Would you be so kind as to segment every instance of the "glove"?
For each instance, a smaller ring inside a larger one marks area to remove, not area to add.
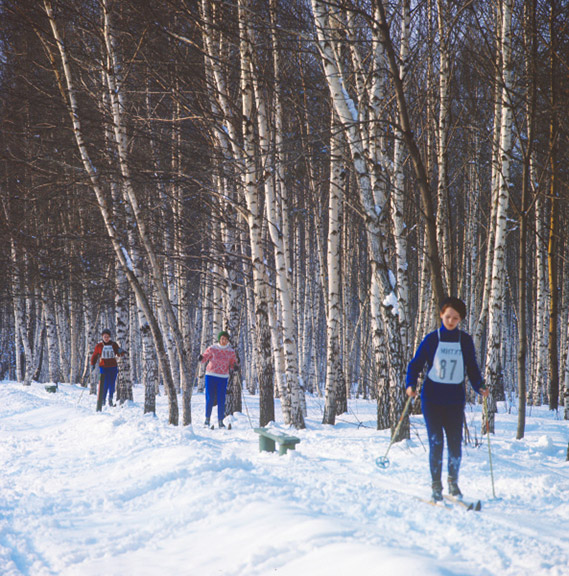
[[[121,347],[119,347],[118,352],[119,356],[120,355],[126,354],[126,350]]]
[[[202,362],[203,358],[203,355],[201,354],[199,354],[198,358],[198,362]]]

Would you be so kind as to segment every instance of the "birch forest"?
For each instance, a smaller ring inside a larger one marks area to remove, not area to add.
[[[469,313],[460,327],[472,334],[490,396],[486,424],[491,433],[498,401],[518,414],[518,438],[522,438],[532,406],[547,405],[569,420],[569,2],[560,0],[0,0],[0,58],[0,380],[79,383],[95,393],[88,360],[105,327],[128,353],[120,362],[118,401],[144,398],[144,412],[156,412],[156,395],[167,395],[170,425],[192,423],[192,393],[203,389],[203,371],[197,357],[225,329],[241,361],[228,390],[228,412],[243,411],[243,391],[260,396],[260,426],[274,420],[277,406],[288,426],[304,428],[307,394],[321,397],[322,421],[333,426],[355,396],[377,402],[377,429],[395,428],[404,407],[406,367],[424,336],[439,325],[439,302],[448,294],[464,299]],[[408,438],[408,422],[398,433]]]

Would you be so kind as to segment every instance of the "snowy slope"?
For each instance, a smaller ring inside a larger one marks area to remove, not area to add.
[[[394,446],[389,453],[390,467],[380,471],[373,462],[388,449],[389,433],[375,431],[375,404],[357,399],[335,427],[320,425],[322,400],[310,397],[306,431],[292,432],[302,439],[296,450],[284,456],[258,452],[258,436],[252,431],[247,414],[237,414],[231,431],[202,429],[204,395],[192,397],[194,427],[169,427],[165,399],[158,398],[158,417],[142,414],[142,389],[135,389],[136,403],[95,413],[95,399],[74,386],[61,385],[57,394],[48,394],[40,383],[28,388],[14,382],[2,382],[0,412],[0,575],[5,576],[100,576],[104,575],[297,576],[375,575],[392,576],[569,575],[569,463],[565,462],[569,425],[544,408],[532,409],[525,440],[515,441],[516,415],[500,410],[492,443],[496,496],[493,500],[487,445],[465,447],[460,483],[465,496],[484,499],[481,513],[433,507],[416,498],[430,496],[425,434],[422,416],[412,416],[412,440]],[[480,407],[466,412],[471,435],[480,439]],[[258,403],[256,397],[245,397],[253,425],[258,423]],[[285,430],[281,420],[273,427]]]

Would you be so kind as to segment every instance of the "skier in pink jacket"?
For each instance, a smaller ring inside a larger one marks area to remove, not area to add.
[[[225,402],[227,386],[230,372],[237,364],[237,357],[234,350],[229,343],[229,334],[225,330],[218,333],[218,343],[208,347],[204,353],[199,355],[199,360],[203,363],[207,363],[205,381],[206,403],[206,416],[204,425],[209,427],[211,415],[216,398],[217,399],[218,415],[218,422],[219,428],[225,428],[223,421],[225,414]]]

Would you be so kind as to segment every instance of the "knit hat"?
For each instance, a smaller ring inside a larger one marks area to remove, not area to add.
[[[461,320],[465,318],[467,313],[466,304],[460,299],[456,297],[447,297],[440,303],[440,308],[441,314],[446,308],[450,307],[457,311],[461,317]]]
[[[229,341],[230,339],[230,337],[228,332],[226,331],[220,331],[218,334],[217,341],[219,342],[224,335]]]
[[[102,330],[101,335],[107,334],[107,335],[111,336],[111,331],[107,328],[106,328]]]

